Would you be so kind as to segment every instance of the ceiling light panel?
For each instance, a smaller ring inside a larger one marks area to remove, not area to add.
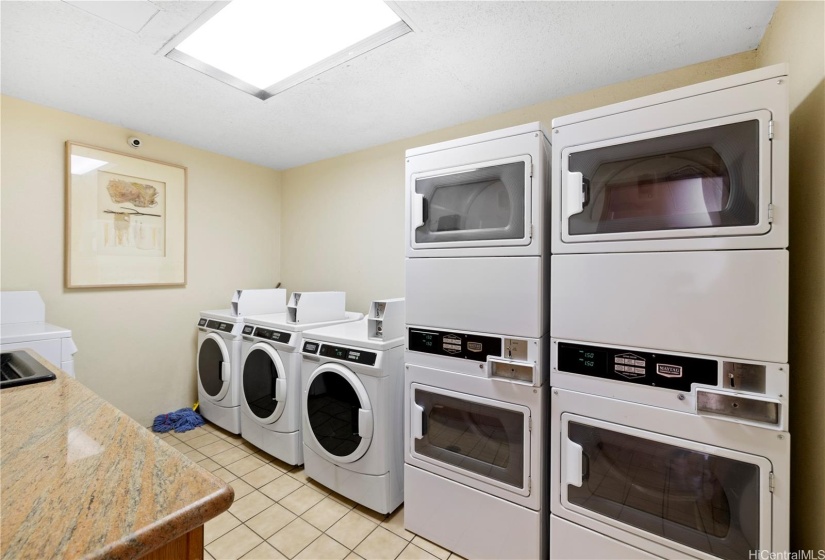
[[[388,5],[380,0],[331,1],[327,0],[298,1],[234,0],[175,47],[167,56],[264,99],[372,49],[410,31],[410,29]]]

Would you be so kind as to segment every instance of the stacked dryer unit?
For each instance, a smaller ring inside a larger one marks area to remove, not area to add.
[[[301,424],[301,347],[303,333],[307,330],[361,319],[364,314],[345,311],[346,297],[345,292],[293,292],[286,312],[246,317],[242,331],[241,392],[241,434],[245,440],[280,460],[293,465],[304,464]]]
[[[229,309],[202,311],[198,323],[198,348],[196,360],[198,387],[199,411],[207,420],[234,434],[239,434],[241,430],[241,341],[244,316],[257,313],[286,312],[286,291],[282,289],[262,289],[258,290],[238,290],[234,292]]]
[[[765,68],[553,120],[553,171],[551,309],[551,558],[636,558],[649,557],[744,558],[762,552],[788,551],[790,477],[788,419],[788,82],[786,65]]]
[[[546,507],[545,436],[548,346],[548,299],[543,287],[549,264],[548,238],[544,225],[549,204],[549,142],[539,122],[406,151],[406,273],[407,329],[405,399],[405,528],[468,558],[537,558],[546,556]]]

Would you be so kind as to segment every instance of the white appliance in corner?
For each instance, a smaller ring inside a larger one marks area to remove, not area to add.
[[[74,377],[73,355],[78,351],[72,337],[71,330],[45,322],[45,304],[37,291],[8,291],[0,293],[0,351],[5,352],[27,348],[32,350],[57,367]]]

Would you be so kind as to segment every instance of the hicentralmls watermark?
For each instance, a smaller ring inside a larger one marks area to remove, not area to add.
[[[748,556],[748,560],[825,560],[825,550],[808,550],[790,551],[774,552],[767,550],[750,550]]]

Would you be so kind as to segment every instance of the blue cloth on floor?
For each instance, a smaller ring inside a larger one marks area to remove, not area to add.
[[[174,429],[177,432],[186,432],[204,424],[205,422],[201,415],[189,408],[183,408],[171,413],[163,414],[156,417],[153,424],[153,431],[163,433],[168,432]]]

